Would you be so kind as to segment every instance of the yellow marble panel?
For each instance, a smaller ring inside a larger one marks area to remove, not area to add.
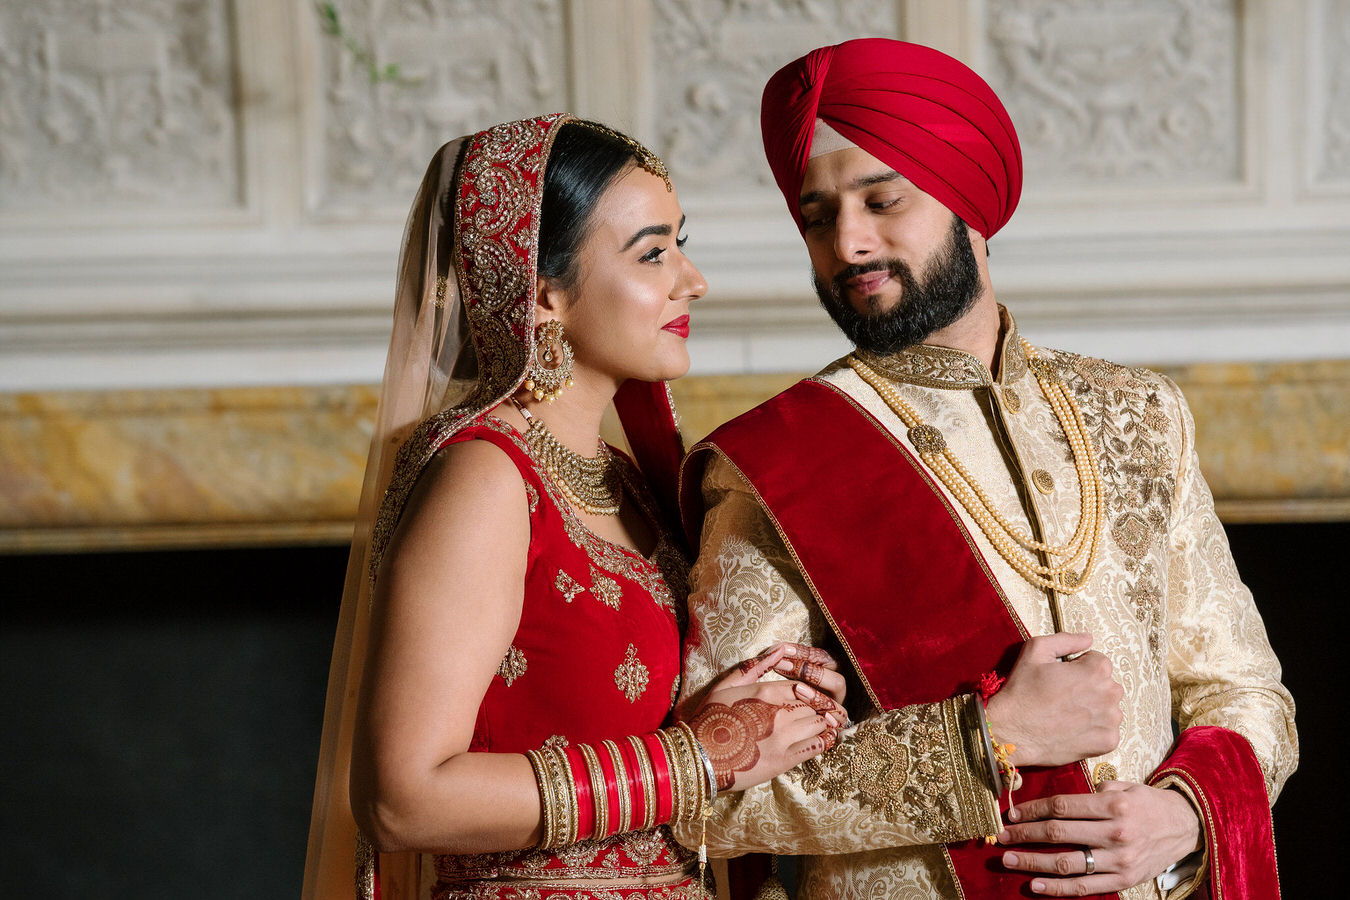
[[[369,386],[92,392],[0,395],[0,552],[110,548],[345,542],[357,501],[377,393]],[[1182,386],[1195,413],[1201,461],[1226,521],[1350,520],[1350,360],[1306,363],[1197,365],[1166,369]],[[686,439],[690,442],[797,380],[795,374],[690,377],[673,385]]]
[[[333,540],[349,534],[366,456],[377,393],[370,387],[128,391],[0,395],[0,550],[71,549],[92,546],[152,546]]]
[[[1204,364],[1165,369],[1184,391],[1196,421],[1197,443],[1202,468],[1227,520],[1281,518],[1322,509],[1327,513],[1316,518],[1350,518],[1350,384],[1350,360],[1275,364]]]

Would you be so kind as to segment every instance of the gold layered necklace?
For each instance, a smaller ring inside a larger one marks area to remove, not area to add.
[[[578,454],[561,443],[540,419],[534,416],[521,404],[511,397],[511,402],[528,423],[525,439],[532,456],[546,471],[570,503],[590,514],[610,516],[619,514],[623,496],[622,481],[619,468],[604,441],[599,441],[597,456],[588,458]]]
[[[919,455],[976,522],[1004,561],[1033,584],[1069,595],[1085,587],[1098,561],[1105,517],[1101,475],[1081,413],[1059,374],[1023,339],[1028,362],[1069,443],[1080,487],[1080,518],[1073,536],[1065,544],[1052,544],[1039,541],[1004,518],[981,485],[953,453],[939,429],[925,422],[891,384],[854,354],[848,358],[849,365],[871,386],[909,429],[908,436]],[[1037,554],[1043,554],[1050,564],[1042,563]]]

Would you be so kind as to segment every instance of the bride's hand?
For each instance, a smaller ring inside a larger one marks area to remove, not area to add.
[[[714,684],[688,722],[712,763],[719,790],[743,790],[770,779],[832,747],[848,719],[838,700],[843,698],[844,682],[833,659],[821,649],[795,644],[778,644],[751,660],[746,660]],[[801,680],[759,682],[760,678],[769,671]]]

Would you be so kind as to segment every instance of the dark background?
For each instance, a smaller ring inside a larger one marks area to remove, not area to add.
[[[5,894],[39,898],[296,898],[300,891],[328,667],[347,554],[345,547],[0,556],[0,873]],[[1346,808],[1345,790],[1331,768],[1344,703],[1331,692],[1345,681],[1333,643],[1344,637],[1336,626],[1347,592],[1337,563],[1350,546],[1350,523],[1229,526],[1228,532],[1240,570],[1256,595],[1298,709],[1303,761],[1274,810],[1284,896],[1318,896],[1329,864],[1322,847],[1337,832],[1331,810]]]

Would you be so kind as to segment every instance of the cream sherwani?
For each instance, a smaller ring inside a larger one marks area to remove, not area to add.
[[[1123,731],[1117,751],[1088,763],[1096,778],[1143,782],[1166,756],[1173,741],[1173,726],[1216,725],[1237,731],[1252,743],[1272,802],[1297,762],[1294,708],[1250,593],[1240,581],[1195,452],[1193,420],[1178,388],[1164,376],[1058,351],[1037,350],[1071,389],[1085,420],[1101,468],[1107,520],[1100,561],[1086,589],[1062,596],[1031,585],[1005,562],[956,499],[948,497],[1030,636],[1057,630],[1091,632],[1125,690]],[[728,856],[757,851],[804,855],[800,897],[948,898],[960,896],[940,844],[996,831],[989,792],[955,722],[965,697],[940,703],[881,713],[863,709],[841,743],[822,757],[742,794],[719,797],[706,831],[711,854]],[[922,345],[872,363],[926,422],[935,425],[1007,521],[1052,543],[1067,542],[1080,520],[1079,486],[1067,440],[1027,363],[1015,326],[1006,314],[998,379],[971,354]],[[838,647],[787,548],[745,482],[724,459],[710,461],[702,487],[707,512],[692,586],[683,696],[696,694],[725,670],[779,640]],[[915,454],[905,426],[875,391],[841,360],[815,375],[853,397]],[[840,553],[886,553],[886,534],[838,534]],[[847,490],[849,452],[839,448],[839,484],[808,489]],[[1129,900],[1159,896],[1151,881],[1126,892]],[[680,839],[696,844],[697,830],[687,826]],[[856,690],[850,704],[867,700]]]

